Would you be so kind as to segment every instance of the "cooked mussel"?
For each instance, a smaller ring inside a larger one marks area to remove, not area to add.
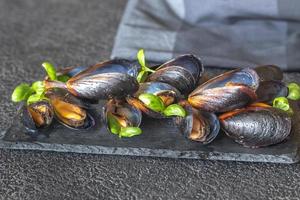
[[[110,99],[106,104],[103,109],[104,113],[104,121],[107,127],[108,131],[109,131],[114,134],[119,134],[120,130],[116,130],[119,128],[134,127],[139,127],[141,123],[142,117],[141,111],[139,110],[122,100]],[[119,126],[120,127],[110,127],[110,120],[116,120]]]
[[[250,147],[254,148],[267,146],[279,143],[289,136],[291,129],[291,118],[287,112],[269,106],[267,105],[261,104],[259,105],[254,105],[241,109],[222,114],[219,118],[223,129],[228,136],[232,138],[238,143],[242,144],[243,146]]]
[[[259,78],[257,74],[254,70],[249,68],[243,69],[238,69],[227,72],[209,80],[195,89],[188,97],[188,102],[194,107],[205,111],[212,112],[224,112],[243,107],[248,104],[256,100],[257,97],[255,92],[259,85]]]
[[[254,69],[258,75],[260,79],[260,81],[281,81],[283,78],[283,73],[281,69],[277,66],[273,65],[262,65],[254,68]]]
[[[208,112],[194,109],[185,101],[183,101],[179,103],[179,104],[184,107],[187,113],[187,116],[183,118],[181,117],[176,117],[175,121],[180,130],[183,134],[186,137],[190,140],[202,143],[203,144],[207,144],[211,142],[215,139],[219,132],[220,128],[220,124],[218,119],[216,115],[213,113]]]
[[[69,67],[66,67],[61,69],[57,71],[57,76],[60,76],[65,75],[69,77],[72,77],[85,70],[89,67],[86,66],[73,66]]]
[[[277,97],[286,97],[288,94],[288,89],[286,85],[283,82],[274,80],[269,80],[271,81],[261,81],[257,90],[256,89],[257,99],[256,101],[259,102],[272,103],[273,99],[274,99]]]
[[[203,72],[203,67],[202,63],[198,58],[193,55],[183,55],[169,61],[163,64],[155,70],[156,71],[149,76],[147,81],[154,81],[167,83],[172,86],[176,88],[183,94],[187,94],[193,90],[196,86]]]
[[[166,83],[156,82],[147,82],[141,84],[137,92],[132,96],[128,96],[126,99],[129,104],[140,110],[147,115],[154,118],[165,118],[165,117],[162,113],[157,110],[150,109],[144,102],[139,99],[140,95],[147,94],[151,94],[156,96],[160,98],[162,102],[163,106],[167,106],[178,101],[181,97],[181,95],[179,91],[174,87]]]
[[[33,103],[29,105],[22,105],[22,112],[21,110],[22,121],[28,133],[34,133],[49,126],[52,122],[54,114],[53,113],[53,109],[51,105],[46,101],[38,101],[40,102]]]
[[[91,114],[89,113],[85,104],[81,102],[81,101],[65,90],[61,89],[55,89],[47,92],[46,95],[49,99],[51,105],[52,105],[55,116],[58,121],[62,124],[69,128],[76,129],[87,129],[92,127],[95,125],[95,121]]]
[[[135,65],[131,65],[124,60],[112,60],[103,62],[90,67],[82,71],[69,79],[65,84],[60,82],[55,81],[45,80],[45,85],[46,89],[57,88],[62,88],[66,89],[75,96],[81,98],[90,100],[97,101],[101,99],[107,99],[112,97],[119,98],[135,93],[138,89],[138,83],[136,79],[137,68]]]

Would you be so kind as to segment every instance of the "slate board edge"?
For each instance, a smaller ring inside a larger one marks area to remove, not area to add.
[[[299,148],[297,149],[297,153],[286,154],[278,155],[267,155],[261,154],[261,155],[233,153],[208,152],[194,151],[180,151],[165,149],[158,149],[122,147],[110,147],[90,145],[61,144],[57,144],[41,143],[37,142],[33,143],[27,142],[10,142],[0,139],[0,148],[4,149],[25,150],[38,150],[42,151],[65,152],[91,154],[114,155],[131,156],[154,157],[170,158],[189,159],[216,160],[234,161],[253,162],[283,163],[288,164],[296,163],[300,161]]]

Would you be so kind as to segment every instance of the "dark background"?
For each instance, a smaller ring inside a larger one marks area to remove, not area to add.
[[[165,199],[275,199],[300,199],[300,164],[289,165],[277,164],[231,162],[191,160],[184,160],[96,155],[8,150],[0,150],[0,199]],[[25,0],[1,0],[0,5],[0,125],[2,130],[8,127],[15,112],[15,106],[10,100],[10,96],[13,89],[19,82],[31,82],[42,77],[43,71],[40,65],[44,60],[48,60],[59,66],[90,64],[109,58],[118,24],[122,14],[126,1],[120,0],[91,0],[87,1],[73,0]],[[299,80],[300,74],[292,73],[285,76],[285,80]],[[219,70],[211,70],[210,73],[219,73]]]

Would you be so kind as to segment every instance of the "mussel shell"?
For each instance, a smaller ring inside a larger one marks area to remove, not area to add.
[[[53,117],[54,115],[52,106],[46,101],[41,101],[28,105],[22,104],[20,107],[18,112],[20,112],[21,120],[21,121],[25,128],[27,133],[30,135],[32,135],[37,134],[40,130],[45,129],[48,127],[49,127],[53,120]],[[45,123],[41,125],[37,125],[35,122],[31,113],[28,109],[32,108],[36,110],[39,114],[41,114]],[[44,112],[43,111],[39,112],[36,108],[41,105],[46,106]]]
[[[182,94],[186,94],[193,90],[198,82],[204,70],[202,63],[198,58],[192,55],[182,55],[165,63],[158,67],[154,73],[150,74],[147,81],[155,81],[167,83],[178,89]]]
[[[159,112],[154,111],[145,106],[143,102],[138,99],[139,95],[145,93],[150,93],[156,95],[168,95],[173,98],[174,98],[174,102],[178,101],[181,97],[181,95],[179,91],[174,87],[166,83],[156,82],[146,82],[141,84],[137,92],[132,96],[130,96],[126,97],[127,102],[131,105],[140,110],[147,115],[153,118],[167,118],[166,116]]]
[[[216,115],[213,113],[197,110],[192,108],[187,102],[183,101],[179,104],[183,106],[187,113],[187,116],[183,118],[184,117],[177,117],[175,118],[175,122],[179,129],[185,137],[189,139],[190,140],[198,142],[202,144],[208,144],[212,142],[217,136],[219,133],[220,128],[220,124],[218,119]],[[199,133],[201,130],[201,135],[193,135],[193,128],[195,121],[195,117],[199,118],[196,120],[201,120],[201,128],[200,126]]]
[[[139,127],[141,123],[142,119],[142,115],[141,111],[133,106],[132,106],[124,101],[118,101],[114,99],[112,99],[108,101],[103,108],[104,124],[105,122],[108,131],[110,132],[110,130],[108,126],[108,121],[107,117],[108,113],[110,113],[114,115],[116,115],[124,117],[130,126],[137,127]]]
[[[284,83],[280,81],[276,81],[273,80],[269,81],[261,81],[259,86],[256,92],[257,96],[257,102],[261,102],[272,103],[273,99],[277,97],[286,97],[288,94],[288,89]]]
[[[225,132],[229,137],[233,138],[236,142],[241,144],[246,147],[250,147],[254,148],[267,146],[279,143],[288,137],[291,131],[291,117],[285,112],[281,110],[275,108],[269,107],[249,107],[227,113],[225,113],[219,117],[222,127]]]
[[[260,79],[260,81],[271,81],[269,80],[277,81],[281,81],[283,78],[283,73],[281,69],[277,66],[273,65],[261,65],[263,66],[258,66],[254,68],[254,69],[258,75]]]
[[[259,78],[254,70],[247,68],[244,69],[236,69],[220,75],[206,82],[198,87],[189,95],[188,100],[191,105],[196,108],[210,112],[224,112],[232,110],[237,108],[241,108],[257,99],[255,92],[259,85]]]
[[[57,71],[57,75],[59,76],[62,75],[66,75],[70,77],[72,77],[87,69],[89,67],[85,66],[73,66],[69,67],[63,68]]]
[[[67,85],[68,90],[74,95],[78,97],[93,100],[108,99],[114,97],[120,98],[128,95],[133,94],[138,90],[138,84],[137,80],[133,77],[126,74],[118,73],[100,73],[100,74],[78,77],[76,76],[68,80]]]
[[[54,111],[56,120],[66,127],[76,130],[81,129],[88,129],[94,126],[95,124],[95,120],[94,118],[89,111],[89,106],[88,106],[80,99],[79,99],[71,94],[67,91],[62,89],[56,88],[57,89],[49,90],[46,94],[46,95],[49,99]],[[56,109],[57,104],[56,106],[53,100],[58,100],[77,106],[83,110],[85,111],[86,116],[83,122],[81,120],[80,124],[84,123],[82,124],[84,125],[76,125],[80,123],[70,120],[66,122],[67,119],[63,119],[59,114]]]

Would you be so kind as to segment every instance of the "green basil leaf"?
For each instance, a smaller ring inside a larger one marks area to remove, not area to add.
[[[285,97],[278,97],[274,99],[273,102],[273,107],[286,111],[288,111],[290,108],[290,106],[287,98]]]
[[[287,97],[288,99],[295,100],[299,100],[300,98],[300,86],[296,83],[289,83],[288,86],[289,93]]]
[[[119,134],[121,129],[121,125],[119,123],[117,118],[113,115],[109,113],[108,114],[107,116],[109,129],[111,132],[111,133],[115,134]]]
[[[53,64],[52,64],[48,62],[43,62],[45,63],[42,63],[43,68],[45,69],[47,73],[49,78],[51,79],[49,80],[57,80],[56,74],[56,70]]]
[[[143,71],[139,72],[139,73],[137,77],[137,81],[140,83],[146,82],[144,81],[146,80],[148,76],[148,72],[144,71]]]
[[[24,83],[23,83],[19,85],[14,89],[14,90],[12,94],[11,99],[14,102],[19,102],[27,99],[33,92],[33,91],[29,85]]]
[[[57,77],[57,80],[65,83],[66,82],[70,79],[70,77],[66,75],[61,75]]]
[[[143,102],[147,108],[148,108],[156,112],[162,112],[165,108],[164,104],[161,98],[153,94],[149,93],[142,93],[144,94],[140,94],[138,98],[139,98],[139,100]]]
[[[143,72],[145,67],[146,67],[146,63],[145,58],[144,49],[140,49],[137,54],[137,58],[140,65],[142,69]]]
[[[119,134],[120,137],[131,137],[139,135],[143,132],[142,131],[139,127],[127,127],[123,128],[122,126],[120,133]]]
[[[177,116],[184,117],[186,116],[186,112],[184,108],[178,104],[172,104],[168,106],[163,112],[165,116]]]
[[[33,83],[32,82],[31,89],[32,89],[36,92],[34,93],[41,94],[45,92],[45,89],[43,81],[37,81]]]
[[[27,104],[29,105],[36,102],[43,100],[44,95],[42,94],[32,94],[27,100]]]

